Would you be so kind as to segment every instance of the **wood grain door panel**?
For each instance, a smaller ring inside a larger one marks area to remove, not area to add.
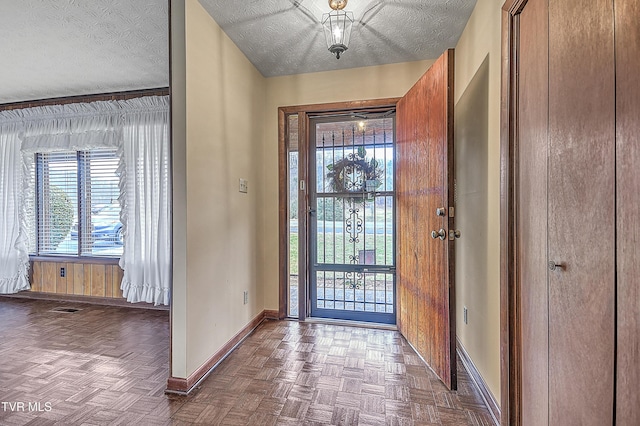
[[[447,233],[453,225],[453,218],[436,215],[436,208],[453,206],[451,193],[453,177],[453,50],[447,50],[397,104],[396,168],[397,225],[397,284],[400,302],[399,330],[449,388],[456,389],[455,326],[455,290],[453,272],[453,254],[450,240],[431,239],[431,231],[443,229]]]
[[[640,3],[636,0],[615,0],[616,84],[616,205],[617,227],[616,239],[617,245],[617,329],[616,420],[619,425],[636,425],[640,423],[640,393],[637,388],[640,381],[640,201],[640,98],[640,17]]]
[[[546,0],[529,0],[519,15],[519,54],[518,145],[519,156],[522,160],[519,169],[519,185],[517,217],[519,239],[517,250],[522,254],[517,273],[521,284],[522,346],[522,418],[525,425],[548,425],[549,341],[547,243],[547,216],[548,103],[548,4]]]
[[[508,0],[503,8],[505,68],[502,163],[507,170],[502,182],[505,197],[501,209],[504,216],[502,266],[503,348],[503,419],[510,424],[585,425],[640,425],[640,393],[637,388],[640,381],[640,248],[640,143],[640,3],[636,0]],[[549,264],[544,294],[544,273],[538,264],[544,257],[544,225],[536,214],[544,200],[546,186],[547,208],[546,247]],[[546,182],[543,155],[526,143],[539,138],[543,130],[547,132]],[[531,41],[530,34],[542,35],[548,22],[548,40]],[[548,65],[548,82],[541,76]],[[548,45],[548,63],[543,52]]]
[[[549,3],[549,248],[549,258],[564,265],[549,274],[549,424],[554,425],[610,425],[613,418],[615,331],[615,174],[615,121],[613,5],[612,0],[566,0]]]

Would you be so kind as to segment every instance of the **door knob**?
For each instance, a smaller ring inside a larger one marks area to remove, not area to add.
[[[550,271],[554,271],[559,268],[561,269],[563,268],[563,264],[555,261],[549,261],[548,263],[548,267]]]
[[[431,232],[431,237],[434,239],[441,238],[439,239],[444,240],[446,237],[446,233],[444,229],[439,229],[441,230],[435,231],[435,230]]]
[[[449,233],[449,240],[453,240],[459,238],[460,238],[461,234],[462,233],[458,230],[450,230]]]

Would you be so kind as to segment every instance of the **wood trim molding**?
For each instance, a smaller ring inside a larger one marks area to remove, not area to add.
[[[86,103],[99,101],[120,100],[125,100],[147,96],[165,96],[170,94],[169,88],[154,88],[147,89],[107,93],[73,96],[36,100],[25,101],[2,104],[0,104],[0,111],[7,110],[11,110],[36,107],[54,105],[61,105],[75,103]]]
[[[456,338],[457,350],[458,354],[460,357],[462,365],[468,374],[476,388],[479,392],[489,411],[496,426],[500,426],[500,421],[501,415],[500,406],[481,375],[464,347],[458,338]]]
[[[448,198],[447,202],[449,206],[456,206],[455,178],[454,121],[455,83],[455,50],[451,48],[446,51],[447,58],[446,67],[448,74],[446,78],[448,85],[446,90],[447,96],[446,108],[447,136],[446,146],[448,159],[447,160]],[[458,389],[457,385],[458,377],[457,373],[456,340],[456,294],[455,263],[455,244],[449,244],[448,250],[449,262],[448,261],[449,286],[449,357],[451,368],[451,378],[452,390]],[[447,220],[448,229],[456,229],[455,224],[455,220],[450,214]]]
[[[162,310],[169,311],[170,307],[161,305],[159,306],[143,302],[137,303],[131,303],[123,299],[106,297],[86,296],[30,291],[23,291],[15,294],[6,294],[0,295],[0,297],[5,297],[31,299],[55,301],[70,303],[83,303],[110,306],[119,307],[123,307],[143,309]]]
[[[194,372],[187,378],[168,377],[166,393],[172,393],[185,395],[190,393],[195,387],[199,383],[203,380],[246,338],[267,318],[267,312],[271,315],[276,311],[263,311],[255,317],[204,363]]]
[[[310,113],[321,113],[323,114],[356,110],[369,110],[377,108],[386,108],[395,106],[400,98],[379,98],[381,99],[365,100],[317,104],[280,107],[279,110],[282,110],[286,114],[292,114],[301,112]]]
[[[119,265],[119,258],[96,257],[74,256],[37,256],[33,255],[29,257],[32,266],[33,262],[54,263],[63,263],[86,264],[115,265]]]
[[[279,320],[280,318],[279,311],[277,310],[265,310],[264,313],[264,318],[266,319],[275,320]]]
[[[287,144],[288,124],[287,115],[283,109],[279,107],[278,112],[278,161],[279,169],[278,176],[279,182],[278,186],[279,200],[279,247],[280,252],[279,257],[279,299],[278,318],[283,319],[287,316],[288,310],[288,270],[289,266],[288,257],[289,248],[288,227],[288,165],[288,149]]]
[[[517,112],[515,108],[517,97],[516,72],[517,62],[515,52],[518,41],[518,16],[528,0],[506,0],[502,8],[501,39],[501,89],[500,162],[500,297],[501,311],[500,315],[501,379],[501,425],[521,425],[521,367],[520,363],[521,339],[519,304],[519,286],[516,270],[516,238],[515,227],[516,213],[515,180],[517,176],[516,148],[515,143]]]

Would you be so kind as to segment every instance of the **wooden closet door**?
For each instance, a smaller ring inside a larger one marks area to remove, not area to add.
[[[549,424],[554,425],[611,425],[613,418],[615,335],[615,85],[613,2],[609,0],[564,0],[549,2],[549,205],[549,261],[562,265],[549,273]]]
[[[618,311],[617,316],[617,369],[616,416],[617,424],[623,426],[640,424],[640,394],[638,387],[640,380],[640,268],[640,91],[640,7],[639,0],[615,0],[616,38],[616,157],[617,268]]]
[[[518,251],[520,255],[518,274],[521,285],[522,367],[522,417],[524,425],[548,425],[548,368],[548,333],[549,329],[548,304],[547,227],[548,90],[548,0],[528,0],[520,13],[519,20],[518,55],[519,59],[518,142],[519,155],[522,160],[518,172],[519,185],[517,218],[519,239]]]

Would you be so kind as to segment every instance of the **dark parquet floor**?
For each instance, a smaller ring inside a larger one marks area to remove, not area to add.
[[[187,397],[164,394],[168,372],[169,314],[164,311],[8,298],[0,297],[0,425],[257,425],[492,425],[491,417],[464,371],[459,371],[459,391],[450,393],[424,364],[396,331],[328,324],[266,321]],[[83,308],[76,313],[57,313],[50,310],[62,305]]]

